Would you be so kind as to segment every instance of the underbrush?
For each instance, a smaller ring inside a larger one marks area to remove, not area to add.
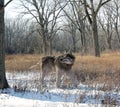
[[[93,83],[106,84],[103,90],[107,89],[105,88],[107,87],[111,89],[111,87],[113,88],[117,86],[118,87],[120,87],[119,85],[120,77],[120,52],[108,52],[110,53],[106,53],[102,54],[100,58],[92,56],[82,56],[78,54],[75,54],[76,59],[75,63],[73,67],[73,71],[75,72],[76,77],[78,81],[83,83],[88,84]],[[9,72],[19,72],[32,71],[32,72],[39,71],[40,73],[41,69],[41,59],[43,55],[33,54],[30,55],[26,54],[22,55],[18,54],[20,55],[7,55],[6,58],[6,70]]]
[[[100,83],[96,82],[95,84],[94,80],[92,83],[92,80],[88,82],[86,79],[86,83],[79,83],[77,87],[78,88],[68,88],[70,87],[64,88],[55,88],[54,85],[55,85],[53,80],[52,82],[53,77],[50,75],[45,79],[45,83],[47,87],[41,87],[40,79],[39,77],[40,73],[38,72],[9,72],[11,73],[7,73],[7,78],[9,83],[13,90],[14,94],[21,96],[21,97],[26,98],[32,99],[34,98],[38,100],[44,100],[42,99],[49,101],[57,101],[72,102],[76,104],[82,104],[80,103],[92,105],[88,107],[90,107],[94,104],[96,104],[96,106],[94,107],[99,107],[99,105],[99,104],[103,104],[107,106],[105,107],[113,107],[120,106],[120,87],[115,84],[114,83],[115,87],[112,87],[110,83],[108,86],[108,81],[103,81],[105,82],[101,84],[101,80]],[[30,96],[30,93],[32,93],[32,96]],[[102,105],[100,106],[100,107],[104,106]]]

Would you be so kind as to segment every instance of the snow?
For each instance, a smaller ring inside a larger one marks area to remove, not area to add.
[[[99,84],[97,87],[93,87],[86,85],[80,83],[78,87],[73,89],[69,88],[59,89],[54,87],[54,85],[51,89],[51,87],[45,88],[45,89],[41,91],[38,86],[40,85],[39,82],[39,77],[40,75],[41,74],[33,72],[19,73],[14,72],[16,73],[7,73],[7,78],[9,83],[11,87],[14,87],[15,85],[19,88],[17,89],[12,88],[5,90],[1,90],[0,95],[0,107],[104,107],[101,102],[102,102],[102,100],[106,98],[115,99],[116,102],[117,100],[117,104],[116,107],[119,107],[120,105],[120,92],[116,92],[110,91],[105,92],[98,89]],[[109,105],[106,106],[109,107]],[[113,106],[115,107],[115,105]]]
[[[78,104],[63,102],[58,102],[44,101],[37,100],[31,99],[27,99],[15,97],[9,97],[9,99],[4,99],[4,101],[2,100],[0,100],[0,105],[1,103],[0,107],[2,106],[3,107],[64,107],[68,106],[73,107],[78,107],[79,106],[86,107],[86,104]],[[3,98],[5,97],[4,95]]]
[[[86,104],[72,103],[72,101],[70,102],[64,101],[64,98],[61,97],[61,99],[58,95],[58,97],[53,94],[51,94],[51,96],[52,98],[49,98],[49,101],[48,98],[49,96],[50,97],[50,95],[48,96],[47,93],[42,95],[41,95],[37,93],[36,94],[34,93],[35,94],[31,93],[27,93],[21,94],[23,93],[17,93],[11,92],[8,94],[1,94],[0,97],[0,107],[89,107],[90,105],[91,104]],[[97,106],[98,107],[101,105]]]

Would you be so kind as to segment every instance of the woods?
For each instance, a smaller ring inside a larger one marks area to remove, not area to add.
[[[56,0],[51,0],[53,1],[46,0],[42,0],[40,1],[36,0],[32,0],[30,1],[26,0],[24,1],[20,0],[20,8],[24,8],[24,11],[21,11],[21,17],[13,19],[6,17],[5,22],[5,38],[6,42],[5,47],[6,53],[10,54],[17,53],[42,53],[46,55],[49,55],[55,52],[61,52],[68,51],[70,50],[74,52],[78,52],[84,55],[94,53],[94,55],[99,57],[101,52],[107,50],[119,50],[120,46],[119,22],[120,16],[119,10],[120,8],[119,4],[119,0],[99,0],[99,2],[92,0],[89,2],[85,0],[77,0],[79,1],[71,0],[66,1]],[[24,16],[28,16],[26,17],[24,19]]]
[[[119,24],[120,13],[119,12],[119,1],[117,0],[99,0],[99,2],[98,2],[91,0],[89,2],[85,0],[77,0],[79,1],[71,0],[66,1],[54,0],[50,1],[44,0],[39,1],[35,0],[31,0],[31,1],[26,0],[24,1],[20,0],[20,8],[24,8],[25,11],[21,11],[22,18],[15,18],[14,20],[6,17],[5,26],[6,30],[5,37],[6,41],[7,41],[5,46],[6,52],[6,53],[10,54],[15,53],[44,53],[45,55],[49,55],[53,53],[54,52],[62,52],[66,51],[71,50],[74,52],[79,52],[84,55],[85,54],[95,53],[94,54],[94,55],[99,57],[101,52],[107,50],[119,50],[120,45]],[[29,14],[29,17],[25,18],[22,16],[28,16]]]

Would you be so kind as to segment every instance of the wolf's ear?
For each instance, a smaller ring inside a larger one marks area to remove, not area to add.
[[[72,50],[70,48],[67,53],[70,54],[72,54]]]
[[[67,53],[66,49],[63,53],[63,54],[67,54]]]

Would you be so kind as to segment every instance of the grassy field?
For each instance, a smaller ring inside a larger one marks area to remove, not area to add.
[[[119,97],[120,95],[120,52],[105,52],[107,53],[102,53],[100,58],[88,55],[86,56],[80,56],[82,55],[76,53],[75,55],[76,59],[75,63],[73,67],[73,70],[75,73],[78,83],[77,87],[74,89],[66,88],[66,91],[63,87],[63,91],[60,91],[58,95],[58,90],[57,89],[57,94],[51,94],[53,93],[48,94],[50,100],[47,99],[47,101],[52,101],[52,97],[53,99],[57,98],[57,99],[61,96],[63,97],[64,94],[61,92],[66,92],[65,94],[65,101],[67,101],[66,99],[70,99],[71,96],[73,101],[73,97],[72,96],[75,96],[75,102],[80,102],[76,104],[85,104],[89,102],[93,104],[93,100],[95,104],[104,104],[108,107],[113,107],[113,105],[120,105]],[[27,92],[31,90],[36,90],[43,93],[41,95],[38,94],[38,99],[35,93],[35,97],[39,100],[41,101],[41,96],[45,96],[46,98],[46,94],[42,92],[44,92],[46,92],[44,88],[42,90],[39,76],[40,77],[39,73],[41,70],[41,59],[44,55],[32,54],[33,55],[27,54],[22,55],[18,54],[20,55],[6,55],[6,59],[5,64],[6,62],[7,79],[11,87],[17,92],[21,93],[23,96],[23,92]],[[46,89],[51,89],[55,90],[54,86],[55,80],[55,78],[52,78],[50,82],[47,81],[48,78],[51,76],[48,76],[47,80],[46,84],[50,83],[49,84]],[[67,79],[65,84],[69,85],[70,81]],[[8,103],[8,101],[1,100],[1,102],[5,102],[5,104],[4,105]],[[26,99],[26,95],[27,97],[26,93],[25,95],[20,98],[22,98]],[[31,97],[28,98],[32,99],[33,99],[33,95],[31,93],[32,98]],[[69,93],[69,91],[73,92],[77,92],[75,93]],[[17,95],[10,94],[13,96],[17,96]],[[54,97],[54,95],[57,95],[57,97]],[[5,97],[4,100],[5,99],[9,99]],[[14,97],[14,102],[16,98]],[[12,97],[10,96],[9,100]],[[3,99],[3,98],[4,97],[0,98],[1,99]],[[49,88],[51,87],[53,87],[54,88]],[[49,92],[51,91],[46,91]],[[30,92],[29,95],[30,96]]]
[[[92,56],[82,56],[79,54],[75,54],[76,58],[76,59],[75,63],[73,67],[73,71],[74,71],[78,80],[82,82],[93,82],[93,81],[98,83],[98,82],[102,83],[113,84],[119,84],[120,78],[120,52],[108,52],[110,53],[105,53],[101,54],[101,57],[99,58]],[[30,55],[27,54],[23,55],[7,55],[6,58],[6,62],[5,60],[6,65],[6,69],[9,73],[10,72],[16,71],[14,72],[21,71],[40,71],[41,69],[41,59],[43,55],[34,54]]]
[[[6,69],[8,72],[19,71],[29,71],[30,67],[37,64],[37,62],[41,61],[41,58],[42,56],[34,54],[29,55],[31,54],[19,54],[17,55],[7,55],[6,58],[5,62],[6,64]],[[35,68],[35,69],[39,69],[37,68],[39,67]]]
[[[76,58],[75,65],[74,63],[73,70],[77,71],[92,72],[104,72],[113,70],[114,71],[120,72],[120,52],[113,52],[111,53],[106,53],[102,54],[100,58],[99,58],[92,56],[82,56],[78,54],[75,54]],[[41,59],[43,55],[33,54],[29,55],[31,54],[23,54],[25,55],[21,54],[17,54],[19,55],[7,55],[6,58],[6,70],[9,71],[24,71],[29,70],[30,67],[37,64],[38,62],[41,63]],[[39,69],[37,68],[36,68],[34,69]]]

